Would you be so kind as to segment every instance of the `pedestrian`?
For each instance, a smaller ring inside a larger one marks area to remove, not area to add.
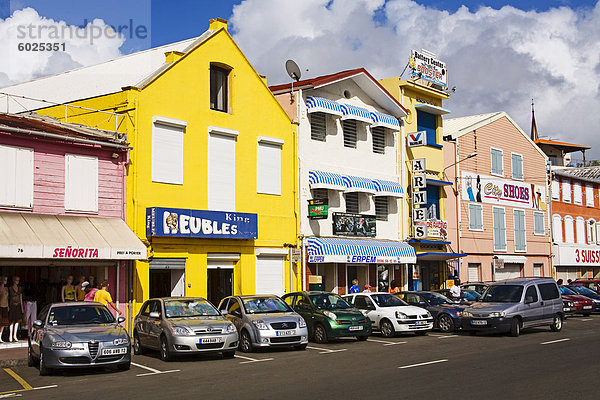
[[[365,288],[363,292],[371,292],[371,288],[373,287],[368,284],[367,285],[366,283]]]
[[[102,304],[107,307],[109,305],[120,315],[122,312],[118,309],[114,303],[110,294],[107,289],[108,289],[109,284],[106,280],[100,283],[100,290],[96,291],[94,297],[94,301]]]
[[[360,288],[358,285],[359,282],[358,279],[353,279],[352,281],[353,285],[350,287],[349,292],[350,294],[354,293],[358,293],[360,292]]]
[[[567,279],[567,284],[570,285],[571,285],[572,281],[571,279]]]
[[[390,290],[389,288],[390,293],[394,293],[393,294],[401,292],[401,289],[395,280],[392,280],[390,284]]]
[[[560,286],[564,285],[563,284],[563,279],[558,279],[557,281],[557,285]]]
[[[455,279],[454,281],[454,285],[450,288],[450,293],[454,300],[460,300],[461,298],[461,294],[460,281],[459,279]]]
[[[61,301],[64,302],[70,302],[75,301],[76,289],[74,285],[72,284],[73,282],[73,276],[69,275],[66,280],[66,284],[62,287],[61,292]]]

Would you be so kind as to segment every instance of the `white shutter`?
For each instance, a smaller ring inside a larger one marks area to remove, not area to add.
[[[0,205],[9,206],[16,206],[16,201],[15,194],[17,185],[16,180],[16,147],[0,146],[0,171],[3,171],[0,175]]]
[[[65,209],[69,211],[98,212],[98,161],[97,157],[68,154],[65,157]]]
[[[257,159],[257,192],[266,194],[281,195],[281,146],[282,145],[262,142],[258,142]]]
[[[594,189],[593,185],[589,184],[586,184],[586,205],[590,207],[594,207],[595,202],[594,195]]]
[[[569,180],[567,179],[563,179],[562,182],[562,201],[567,203],[571,203],[571,184]]]
[[[574,182],[573,185],[573,195],[574,199],[573,200],[574,204],[582,205],[581,204],[583,203],[583,198],[582,187],[580,182]]]
[[[521,270],[524,264],[511,264],[505,263],[503,268],[499,268],[495,269],[495,281],[510,279],[521,277]]]
[[[208,165],[208,206],[209,210],[231,211],[235,211],[235,145],[236,141],[235,137],[211,133],[209,134]]]
[[[34,162],[33,157],[34,153],[32,149],[26,149],[20,148],[16,150],[16,170],[15,205],[18,207],[31,208],[33,204],[34,176]]]
[[[541,277],[542,275],[542,268],[543,264],[534,264],[533,267],[533,276],[536,277]]]
[[[284,258],[280,256],[257,256],[255,265],[256,279],[255,294],[274,294],[280,296],[284,294]]]
[[[585,244],[586,242],[586,225],[585,220],[581,217],[577,217],[576,220],[576,242],[579,244]]]
[[[600,244],[600,223],[596,223],[595,226],[595,230],[596,234],[595,236],[596,244]],[[589,243],[592,244],[594,243]]]
[[[475,282],[479,281],[479,268],[480,264],[476,263],[469,263],[468,266],[468,281],[471,282]]]
[[[570,216],[565,216],[564,219],[565,241],[567,243],[574,243],[574,221],[572,217]]]
[[[552,188],[551,186],[552,192],[552,199],[555,200],[560,200],[560,182],[557,180],[559,179],[554,178],[552,181]]]
[[[168,125],[155,121],[153,126],[152,139],[152,181],[155,182],[175,184],[183,184],[183,126]]]
[[[560,215],[556,214],[554,214],[552,218],[553,240],[554,242],[558,243],[562,243],[563,241],[562,219]]]

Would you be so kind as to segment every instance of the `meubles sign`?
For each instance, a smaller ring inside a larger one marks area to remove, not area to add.
[[[462,176],[461,185],[462,199],[468,201],[523,208],[546,210],[546,190],[544,186],[532,184],[520,181],[512,181],[494,177],[463,171]]]

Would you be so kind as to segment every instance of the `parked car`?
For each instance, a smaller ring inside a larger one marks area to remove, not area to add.
[[[547,325],[554,331],[560,331],[565,314],[563,310],[563,300],[556,282],[550,278],[515,278],[491,284],[478,301],[465,309],[462,316],[462,323],[463,329],[470,330],[474,332],[482,331],[487,332],[510,332],[510,336],[519,336],[521,329]]]
[[[316,343],[326,343],[329,339],[352,336],[356,337],[359,341],[366,340],[371,333],[371,321],[355,308],[337,294],[320,291],[306,291],[291,293],[284,295],[282,299],[304,318],[307,324],[309,335]]]
[[[452,297],[449,289],[443,289],[434,291],[443,295],[449,299],[454,303],[466,305],[469,305],[476,301],[480,298],[481,294],[474,290],[468,289],[461,289],[461,300],[454,300]]]
[[[173,359],[176,355],[212,352],[221,352],[224,358],[233,358],[238,344],[238,335],[236,327],[224,317],[220,313],[213,305],[204,298],[180,297],[153,298],[144,303],[139,314],[135,318],[134,322],[133,341],[134,354],[142,354],[146,348],[159,350],[161,360],[166,361]]]
[[[567,287],[571,290],[578,294],[586,297],[592,300],[594,304],[593,312],[600,312],[600,294],[584,286],[569,285],[565,287]]]
[[[402,292],[397,295],[410,305],[424,308],[432,314],[434,321],[434,327],[445,333],[454,331],[461,328],[461,316],[465,306],[453,303],[451,300],[439,293],[431,291],[418,291],[414,292]]]
[[[433,329],[433,317],[428,311],[422,308],[409,305],[398,297],[386,292],[378,292],[374,293],[359,293],[341,296],[358,309],[371,320],[373,329],[379,330],[384,337],[393,337],[398,333],[409,332],[413,332],[418,335],[423,334]]]
[[[559,289],[561,293],[562,298],[573,303],[573,310],[575,314],[580,314],[585,316],[589,316],[592,312],[594,307],[593,301],[589,298],[578,294],[572,290],[564,286],[560,286]]]
[[[573,302],[565,299],[563,299],[563,307],[564,317],[565,319],[574,315],[575,310]]]
[[[28,366],[39,364],[39,375],[48,375],[57,369],[108,366],[115,366],[122,371],[130,368],[131,356],[130,341],[126,330],[120,325],[125,319],[120,317],[116,320],[107,308],[100,303],[88,302],[54,303],[43,308],[34,322],[28,344]]]
[[[481,295],[486,290],[489,285],[488,283],[480,282],[468,282],[464,284],[459,285],[461,286],[461,290],[473,290],[480,294]]]
[[[233,296],[223,299],[219,306],[219,311],[236,326],[239,336],[239,349],[244,352],[250,352],[256,347],[289,346],[303,351],[308,343],[308,331],[305,320],[281,299],[275,295],[257,296]]]
[[[570,285],[584,286],[590,289],[595,291],[596,293],[600,294],[600,279],[577,279],[576,281],[572,281]]]

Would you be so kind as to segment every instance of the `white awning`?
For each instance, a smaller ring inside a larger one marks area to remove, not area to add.
[[[123,220],[116,218],[108,218],[20,213],[5,213],[0,213],[0,258],[27,259],[60,259],[137,260],[147,259],[147,252],[146,247],[127,225]]]
[[[527,257],[523,256],[513,255],[497,255],[494,257],[500,260],[501,260],[506,264],[523,264],[527,262]]]
[[[446,109],[442,107],[431,105],[432,104],[422,103],[424,104],[419,104],[415,105],[415,108],[420,111],[424,111],[430,114],[439,115],[444,115],[450,113],[450,110]]]

